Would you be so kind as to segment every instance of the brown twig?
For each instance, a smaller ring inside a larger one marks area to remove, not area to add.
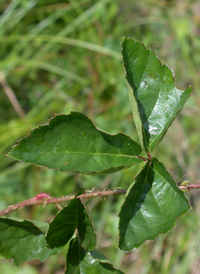
[[[5,92],[5,93],[9,99],[15,110],[21,119],[24,119],[25,115],[25,114],[16,97],[14,93],[8,84],[4,74],[1,70],[0,73],[0,83]]]
[[[2,216],[12,212],[18,209],[23,208],[27,206],[43,204],[44,206],[48,204],[55,204],[58,208],[59,210],[63,209],[57,204],[65,201],[69,201],[75,198],[81,199],[86,198],[102,197],[103,196],[121,195],[126,194],[127,190],[125,189],[119,189],[117,190],[108,190],[100,191],[92,192],[94,191],[88,192],[77,196],[75,195],[70,195],[57,198],[52,197],[48,194],[44,193],[41,193],[37,195],[33,198],[29,199],[14,205],[11,205],[7,208],[1,211],[0,212],[0,216]],[[200,189],[200,184],[191,184],[187,186],[179,186],[180,189],[185,190],[196,189]]]
[[[56,204],[58,208],[58,206],[57,204],[65,201],[69,201],[75,198],[79,198],[79,199],[105,196],[118,195],[125,194],[127,190],[119,189],[121,190],[109,190],[94,192],[87,192],[83,194],[77,196],[75,195],[70,195],[57,198],[51,197],[50,196],[50,195],[45,193],[41,193],[37,195],[33,198],[26,200],[17,204],[8,206],[9,207],[5,209],[1,211],[0,212],[0,216],[5,215],[9,213],[18,209],[23,208],[27,206],[43,204],[43,205],[52,204]],[[59,206],[60,207],[59,210],[62,208]]]

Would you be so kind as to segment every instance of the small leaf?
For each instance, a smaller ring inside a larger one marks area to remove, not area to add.
[[[50,121],[50,125],[42,126],[32,131],[31,135],[19,141],[19,144],[15,146],[9,154],[13,158],[27,162],[47,167],[64,171],[69,171],[86,174],[99,173],[108,173],[115,172],[141,162],[143,161],[137,157],[141,152],[141,147],[127,136],[122,134],[112,135],[102,132],[96,129],[91,121],[87,117],[80,113],[72,112],[68,115],[58,115]]]
[[[134,42],[133,40],[125,38],[122,44],[122,50],[123,58],[126,74],[126,78],[128,82],[128,87],[129,101],[130,99],[134,119],[138,133],[139,138],[144,147],[147,152],[152,151],[156,145],[164,136],[167,130],[182,108],[191,93],[191,87],[190,87],[184,91],[178,90],[175,86],[172,70],[166,65],[161,65],[160,61],[153,51],[145,48],[143,44],[139,42]]]
[[[130,188],[124,203],[119,214],[120,219],[119,226],[120,233],[119,246],[122,249],[128,251],[135,247],[139,247],[144,241],[149,239],[153,240],[157,237],[159,233],[165,233],[169,231],[174,224],[176,218],[186,212],[190,207],[188,201],[181,190],[177,186],[170,175],[165,169],[163,165],[154,157],[151,164],[147,163],[143,169],[135,179],[135,181]]]
[[[7,259],[9,258],[13,258],[13,263],[17,266],[24,262],[29,260],[38,259],[42,261],[46,260],[49,256],[56,254],[61,250],[59,248],[51,250],[47,249],[46,243],[44,238],[44,234],[48,228],[48,224],[36,222],[39,227],[41,226],[41,231],[33,222],[17,219],[0,218],[0,254]]]
[[[85,206],[84,206],[80,200],[75,198],[64,208],[59,212],[50,224],[48,232],[46,236],[46,239],[48,243],[49,247],[53,248],[65,245],[69,241],[73,235],[76,228],[78,231],[79,239],[82,245],[85,249],[90,250],[94,249],[96,244],[96,236],[94,232],[94,228]]]
[[[78,241],[76,238],[71,240],[68,252],[67,257],[66,271],[65,274],[114,274],[122,274],[124,273],[114,267],[100,251],[96,250],[89,252],[88,252],[83,248],[79,245]]]

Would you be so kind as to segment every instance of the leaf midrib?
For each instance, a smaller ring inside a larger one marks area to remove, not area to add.
[[[34,152],[32,153],[34,154],[38,154],[36,153],[41,154],[47,153],[62,154],[84,154],[93,155],[97,156],[95,155],[108,156],[120,157],[135,158],[139,158],[138,155],[134,156],[135,155],[118,154],[112,154],[104,153],[100,153],[84,152],[71,152],[67,151],[63,152],[58,152],[48,151],[50,152],[46,151],[48,152],[44,151],[43,152],[39,151],[41,152]],[[32,154],[30,151],[29,154],[29,155]]]

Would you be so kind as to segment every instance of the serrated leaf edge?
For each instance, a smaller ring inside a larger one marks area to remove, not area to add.
[[[178,215],[177,216],[172,223],[172,224],[168,229],[164,230],[156,235],[157,236],[147,239],[140,244],[141,245],[136,245],[132,248],[127,250],[120,247],[118,243],[118,248],[123,251],[129,251],[133,249],[134,248],[138,248],[146,241],[151,240],[155,240],[160,234],[164,234],[169,233],[171,229],[175,226],[175,223],[179,217],[180,217],[190,210],[191,210],[191,206],[189,201],[188,199],[182,191],[177,187],[177,189],[182,192],[183,195],[187,201],[189,206],[189,208],[185,210],[185,211]],[[130,186],[127,191],[126,194],[124,201],[117,216],[119,217],[119,215],[124,204],[127,196],[134,185],[135,183],[135,179],[134,181]],[[150,163],[148,161],[138,173],[136,176],[136,178],[141,171]],[[164,168],[167,171],[162,163],[159,160],[159,162]],[[168,173],[173,181],[174,181],[170,173],[168,171]],[[118,237],[120,238],[120,236],[118,233]],[[152,159],[156,159],[156,160],[158,159],[154,158]],[[159,175],[161,174],[157,172]],[[156,172],[154,169],[153,170]],[[119,226],[118,229],[119,231]],[[120,231],[119,232],[120,234]]]
[[[103,131],[97,128],[92,121],[92,120],[85,115],[80,112],[72,111],[71,110],[69,114],[55,114],[52,118],[48,120],[49,122],[49,124],[45,124],[39,125],[35,128],[29,131],[31,135],[25,136],[17,141],[17,142],[18,143],[13,146],[11,151],[7,154],[5,155],[7,156],[14,159],[15,161],[24,162],[29,164],[33,164],[37,167],[44,167],[49,169],[61,171],[65,173],[71,172],[81,174],[90,175],[94,174],[113,173],[119,171],[123,169],[129,168],[133,166],[142,162],[142,160],[141,158],[141,162],[138,162],[131,165],[121,165],[116,167],[112,167],[105,169],[100,170],[102,171],[95,172],[95,171],[84,173],[77,171],[64,171],[59,168],[52,168],[45,166],[41,165],[37,165],[39,164],[33,162],[29,162],[24,160],[15,159],[15,157],[9,155],[14,149],[16,147],[20,144],[23,139],[31,137],[33,132],[36,130],[38,130],[42,127],[49,127],[54,120],[55,119],[60,116],[67,116],[79,114],[85,117],[93,126],[96,130],[102,133],[109,134],[107,135],[113,136],[122,135],[128,138],[133,142],[139,146],[140,146],[141,150],[139,154],[135,156],[127,155],[129,157],[136,158],[140,159],[139,155],[141,154],[142,150],[141,146],[127,135],[123,134],[124,133],[111,134],[105,131]],[[110,169],[110,173],[109,171]]]

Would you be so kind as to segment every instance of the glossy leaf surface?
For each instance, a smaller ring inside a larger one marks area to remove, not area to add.
[[[19,144],[15,146],[9,154],[13,158],[27,162],[43,166],[64,171],[69,171],[86,174],[99,173],[103,172],[106,173],[115,172],[143,161],[137,157],[141,152],[141,147],[127,136],[122,134],[112,135],[102,132],[96,129],[90,119],[80,113],[72,112],[68,115],[59,115],[52,119],[51,120],[49,125],[39,127],[39,128],[32,131],[31,135],[19,141]]]
[[[157,159],[154,158],[150,166],[148,162],[135,179],[135,181],[129,190],[124,203],[119,214],[120,219],[119,228],[120,232],[119,247],[123,250],[128,251],[135,247],[139,247],[144,241],[149,239],[153,240],[157,237],[159,233],[164,233],[168,232],[174,224],[176,218],[186,212],[190,207],[187,199],[178,187],[164,167]]]
[[[83,248],[80,246],[77,239],[72,239],[70,243],[70,244],[67,256],[67,261],[66,270],[65,274],[118,274],[124,274],[121,271],[113,267],[112,265],[103,254],[98,251],[94,250],[95,251],[88,252]]]
[[[48,227],[48,223],[41,223],[37,222],[37,227],[33,222],[21,220],[4,218],[0,218],[0,253],[3,257],[8,258],[13,258],[13,263],[17,266],[24,262],[29,260],[38,259],[42,261],[46,260],[50,255],[57,254],[61,249],[55,249],[49,250],[46,245],[45,239],[44,238],[44,234]]]
[[[96,242],[96,234],[95,236],[93,225],[86,209],[86,208],[79,199],[73,199],[68,205],[59,212],[50,224],[48,232],[46,238],[48,245],[52,248],[62,246],[66,244],[70,240],[74,233],[76,228],[77,229],[80,241],[82,246],[87,250],[91,250],[95,248]]]
[[[166,65],[161,65],[160,61],[153,51],[145,48],[143,44],[139,42],[134,42],[133,40],[125,38],[122,44],[122,50],[123,58],[126,74],[126,78],[128,82],[128,92],[133,114],[133,116],[141,143],[147,152],[152,151],[158,142],[162,139],[170,125],[182,108],[191,93],[191,87],[190,87],[184,91],[178,90],[175,86],[173,75],[173,71]]]

